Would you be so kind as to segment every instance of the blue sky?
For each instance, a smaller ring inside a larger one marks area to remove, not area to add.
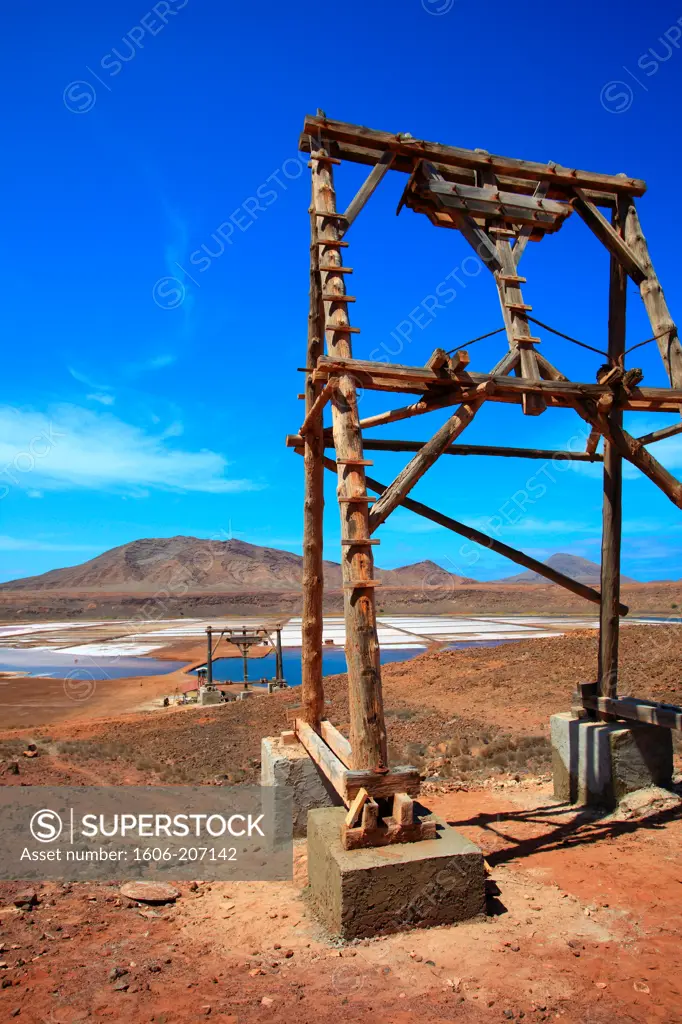
[[[679,96],[682,79],[682,9],[670,4],[619,4],[618,16],[593,3],[566,10],[531,1],[519,7],[448,0],[347,0],[335,10],[312,2],[232,4],[210,0],[52,4],[28,0],[4,12],[4,158],[0,167],[4,224],[3,371],[0,380],[0,578],[9,579],[79,562],[135,538],[181,534],[241,539],[301,551],[302,465],[283,441],[302,421],[299,366],[304,364],[308,281],[308,171],[296,145],[304,114],[321,107],[333,118],[472,148],[647,179],[649,191],[639,204],[641,220],[674,317],[681,305],[672,205],[680,188]],[[406,179],[392,172],[349,232],[356,356],[422,364],[437,345],[450,349],[501,324],[495,285],[457,233],[434,229],[423,216],[395,209]],[[560,550],[598,559],[601,498],[599,470],[588,465],[562,471],[527,461],[448,458],[419,483],[414,496],[542,558]],[[575,214],[558,235],[526,250],[524,295],[538,318],[603,349],[606,344],[608,257]],[[625,489],[624,571],[639,579],[682,577],[682,518],[650,482],[627,471]],[[386,568],[429,557],[453,571],[486,579],[513,573],[516,567],[403,510],[383,526],[377,561]],[[585,425],[573,414],[551,411],[536,419],[491,402],[461,441],[583,447]],[[601,358],[540,332],[548,358],[575,379],[592,380]],[[506,346],[501,335],[471,348],[471,368],[482,371],[494,365]],[[376,435],[428,439],[444,418],[434,414]],[[635,287],[630,285],[629,345],[652,334]],[[339,207],[353,195],[367,169],[348,164],[336,170]],[[339,559],[338,517],[332,478],[328,491],[326,556]],[[666,383],[658,352],[653,344],[636,354],[649,385]],[[389,483],[407,459],[400,454],[374,455],[374,476]],[[682,473],[682,440],[657,444],[656,454],[673,472]],[[363,415],[402,403],[399,397],[366,394]],[[625,425],[640,434],[672,421],[672,417],[641,416]],[[430,318],[419,311],[440,284],[446,299]]]

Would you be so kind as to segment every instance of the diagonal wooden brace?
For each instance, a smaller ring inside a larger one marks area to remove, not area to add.
[[[369,516],[369,528],[371,534],[379,527],[457,436],[469,425],[484,400],[482,399],[460,407],[415,456],[376,502]]]
[[[604,438],[616,447],[622,456],[638,468],[678,507],[682,509],[682,484],[657,461],[640,442],[616,424],[593,402],[587,399],[575,404],[576,412],[604,436]]]

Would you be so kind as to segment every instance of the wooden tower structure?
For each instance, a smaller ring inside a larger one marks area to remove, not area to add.
[[[630,461],[682,509],[682,486],[648,451],[653,442],[682,431],[681,422],[637,439],[623,430],[623,411],[670,412],[679,416],[682,405],[682,348],[648,252],[634,201],[647,189],[641,180],[498,156],[332,121],[320,112],[305,118],[299,149],[309,152],[312,183],[310,214],[310,294],[305,393],[306,415],[298,434],[287,437],[287,444],[305,457],[302,706],[294,732],[348,804],[347,846],[421,838],[429,832],[414,815],[412,801],[419,791],[419,774],[411,767],[388,769],[376,618],[372,536],[398,506],[405,507],[548,578],[601,607],[598,682],[583,687],[581,699],[589,714],[637,719],[680,728],[682,713],[647,701],[618,698],[618,619],[628,611],[620,602],[622,461]],[[434,226],[459,231],[491,273],[499,296],[507,350],[488,372],[473,371],[466,350],[449,354],[438,348],[423,367],[356,359],[351,345],[360,328],[351,325],[346,280],[353,271],[344,261],[348,230],[389,170],[408,176],[400,205],[427,216]],[[412,488],[443,453],[603,461],[603,529],[600,592],[579,583],[519,551],[409,497]],[[572,382],[541,353],[531,306],[524,299],[520,262],[527,244],[559,230],[569,216],[577,214],[610,254],[608,353],[595,383]],[[323,478],[326,469],[336,474],[340,516],[350,715],[349,741],[324,719],[322,674],[323,541]],[[591,427],[585,453],[453,444],[487,401],[518,404],[526,416],[538,416],[553,408],[572,409]],[[670,383],[670,388],[641,387],[642,371],[626,364],[626,278],[638,285]],[[368,429],[450,407],[455,410],[427,442],[384,440],[364,437]],[[345,211],[337,211],[333,169],[345,160],[371,166],[368,177]],[[358,414],[356,387],[416,396],[410,403],[361,420]],[[413,452],[405,468],[386,486],[367,474],[371,450]],[[323,426],[325,405],[331,404],[331,428]],[[595,454],[600,437],[604,439],[604,456]]]

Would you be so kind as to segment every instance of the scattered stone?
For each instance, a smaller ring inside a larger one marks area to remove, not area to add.
[[[16,761],[9,761],[7,767],[7,773],[14,775],[19,775],[19,763]]]
[[[668,811],[678,809],[682,804],[682,798],[669,790],[654,786],[628,793],[620,802],[618,807],[608,820],[625,821],[635,819],[639,820]]]
[[[436,965],[434,961],[432,960],[426,960],[425,963],[426,966],[431,966],[435,967]]]
[[[294,955],[294,951],[290,949],[286,951],[285,950],[284,957],[288,959],[293,957]]]
[[[633,987],[636,992],[646,994],[650,994],[650,990],[649,986],[645,983],[640,981],[636,981],[633,983]]]
[[[195,892],[197,891],[199,887],[197,882],[195,881],[191,881],[188,887],[191,892]]]
[[[21,1009],[22,1008],[18,1007],[11,1011],[10,1015],[11,1017],[15,1017],[19,1016],[21,1012]]]
[[[110,970],[109,974],[109,978],[111,981],[115,981],[129,973],[128,969],[123,967],[115,966]]]
[[[165,883],[156,882],[134,881],[123,884],[120,889],[121,894],[135,901],[154,904],[174,902],[180,895],[179,891],[172,886]]]
[[[597,982],[596,981],[595,986],[600,989],[606,989],[607,987],[607,983],[603,982]]]
[[[281,944],[277,943],[276,942],[273,946],[274,951],[275,950],[278,950],[282,948]]]
[[[514,952],[519,952],[520,950],[520,945],[515,942],[510,944],[509,948]]]
[[[249,971],[249,975],[252,977],[263,976],[265,975],[265,971],[260,968],[254,968]]]
[[[17,895],[14,900],[14,905],[18,908],[23,909],[27,909],[37,905],[38,901],[37,895],[35,891],[31,889],[28,889]]]
[[[271,997],[264,996],[261,1000],[261,1005],[268,1007],[272,1006],[274,1003],[274,999],[270,998]]]
[[[129,982],[123,980],[119,980],[113,987],[113,991],[126,992],[129,987]]]
[[[2,979],[1,986],[4,989],[12,986],[12,980],[6,977]]]

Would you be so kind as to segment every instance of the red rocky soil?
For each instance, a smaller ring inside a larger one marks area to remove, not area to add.
[[[121,896],[118,884],[47,884],[36,887],[36,906],[14,906],[23,884],[0,882],[0,1019],[71,1024],[91,1019],[172,1024],[208,1018],[233,1022],[397,1022],[496,1021],[681,1022],[682,818],[675,808],[628,820],[589,815],[553,801],[547,774],[546,725],[549,713],[568,708],[572,686],[594,675],[595,636],[586,633],[483,650],[426,654],[409,663],[387,666],[384,675],[390,741],[396,756],[412,749],[426,777],[424,802],[482,847],[490,867],[488,915],[480,921],[344,945],[323,933],[306,905],[306,842],[296,843],[293,883],[181,883],[176,903],[151,910]],[[293,691],[220,707],[176,709],[4,734],[0,782],[8,785],[67,784],[249,781],[257,777],[260,736],[282,730],[300,698]],[[678,665],[682,654],[682,628],[631,627],[623,631],[623,662],[628,691],[681,702]],[[348,720],[344,677],[328,679],[329,717],[342,726]],[[30,739],[38,742],[39,756],[25,759],[20,751]]]

